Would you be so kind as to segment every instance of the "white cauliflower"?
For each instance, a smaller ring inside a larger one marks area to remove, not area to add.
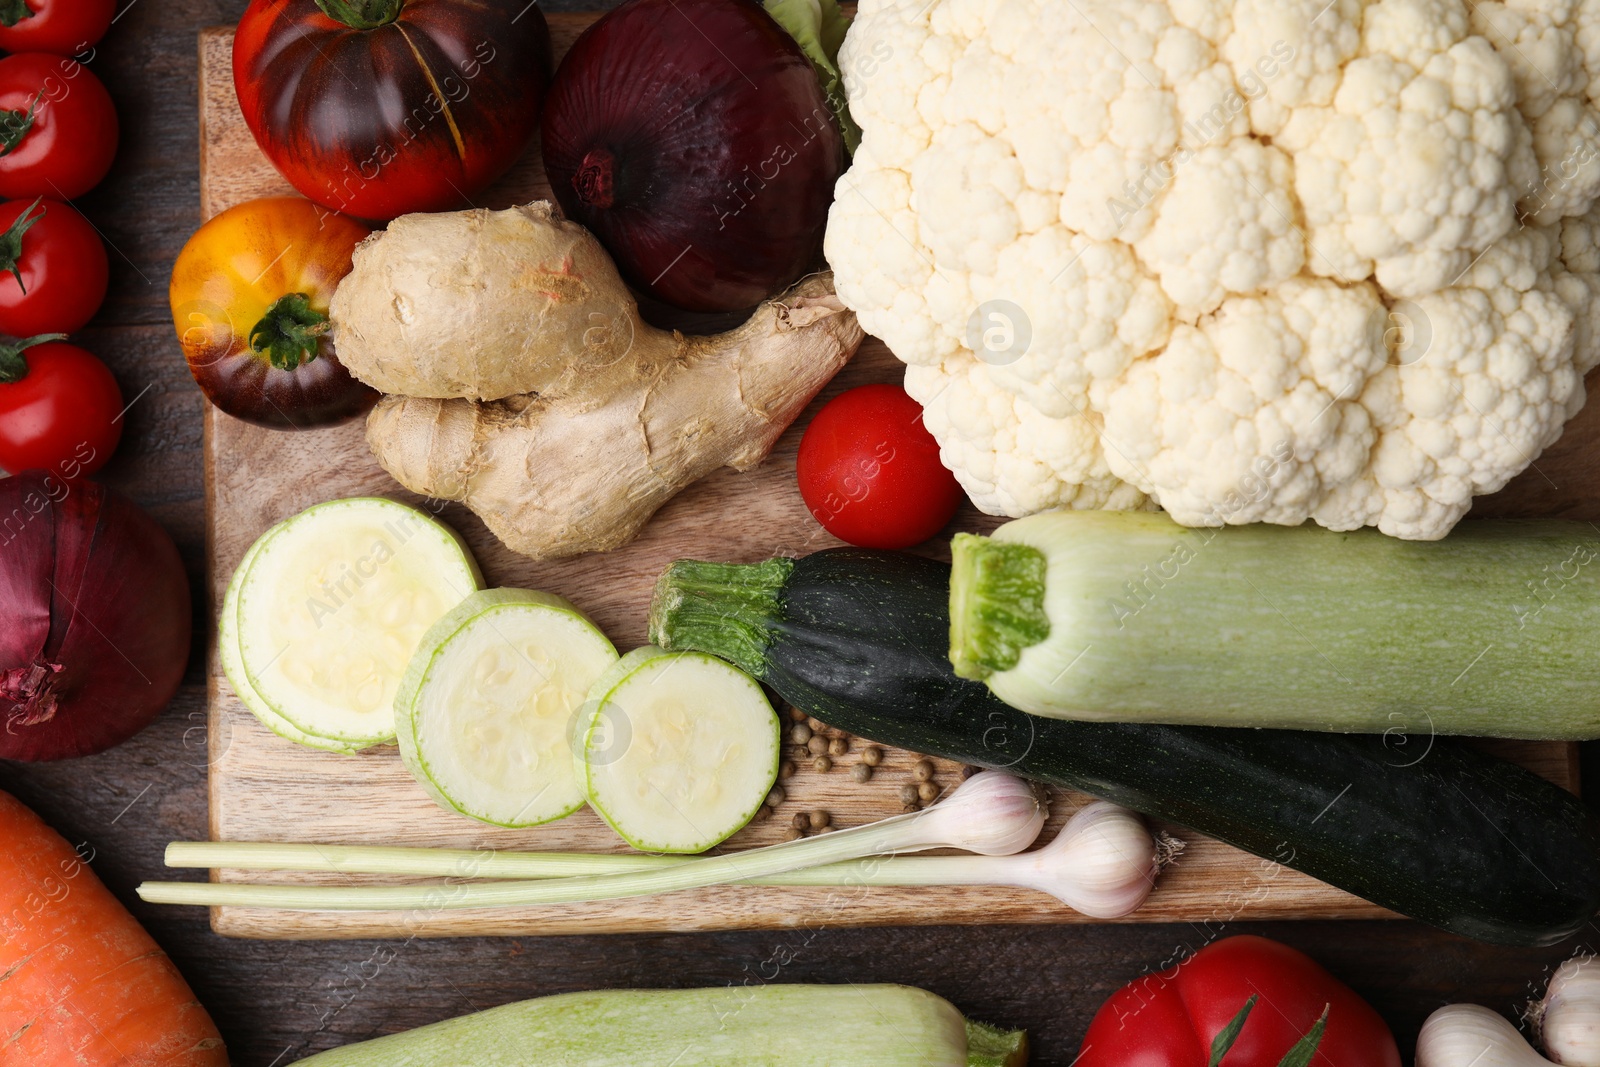
[[[1512,164],[1519,172],[1513,181],[1524,213],[1535,223],[1548,224],[1564,216],[1582,216],[1600,196],[1600,117],[1590,100],[1590,75],[1580,43],[1579,6],[1595,7],[1594,0],[1482,0],[1471,5],[1472,30],[1484,37],[1507,63],[1515,83],[1518,109],[1528,127],[1520,149],[1532,157]]]
[[[863,145],[838,186],[825,244],[841,298],[908,366],[906,382],[950,466],[979,508],[1012,517],[1054,508],[1163,507],[1187,525],[1314,521],[1339,530],[1371,525],[1406,539],[1443,537],[1478,495],[1495,491],[1552,443],[1583,401],[1582,375],[1600,361],[1600,2],[1589,0],[863,0],[839,58]]]

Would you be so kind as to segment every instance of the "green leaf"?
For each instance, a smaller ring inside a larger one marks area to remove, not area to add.
[[[1208,1067],[1219,1067],[1224,1057],[1236,1041],[1249,1015],[1259,1000],[1259,995],[1252,995],[1228,1024],[1216,1036],[1212,1042]]]
[[[18,147],[32,129],[39,106],[45,94],[41,88],[27,111],[0,109],[0,157],[8,155]]]
[[[7,344],[0,344],[0,384],[10,384],[21,380],[27,375],[29,368],[24,354],[27,349],[39,344],[65,340],[67,335],[63,334],[44,334]]]
[[[13,223],[0,237],[0,272],[12,273],[25,296],[26,289],[20,269],[20,262],[23,238],[31,227],[45,216],[46,210],[41,207],[42,196],[34,201]]]
[[[841,71],[838,65],[838,54],[850,24],[835,0],[764,0],[764,8],[797,42],[813,65],[842,135],[848,152],[854,154],[860,144],[861,130],[850,115]]]
[[[18,22],[33,17],[37,12],[24,0],[0,0],[0,23],[7,28],[14,27]]]
[[[311,307],[309,299],[305,294],[293,293],[278,299],[251,330],[248,341],[256,354],[266,356],[271,366],[284,370],[293,370],[317,357],[321,338],[331,327],[327,315]]]
[[[1325,1030],[1331,1005],[1325,1005],[1323,1013],[1311,1029],[1286,1054],[1277,1067],[1309,1067],[1316,1054]]]

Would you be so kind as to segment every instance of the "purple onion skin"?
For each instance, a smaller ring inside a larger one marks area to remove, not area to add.
[[[747,309],[782,291],[816,266],[835,184],[846,163],[843,142],[815,73],[797,44],[754,0],[629,0],[589,27],[568,53],[550,86],[542,128],[543,159],[556,199],[565,215],[594,232],[633,287],[674,307],[702,313]]]
[[[131,501],[92,482],[67,482],[38,470],[0,480],[0,637],[0,759],[43,761],[90,755],[121,743],[150,723],[172,699],[182,679],[189,654],[192,620],[189,583],[171,536]]]

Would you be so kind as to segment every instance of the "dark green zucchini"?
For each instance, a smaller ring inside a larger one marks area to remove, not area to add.
[[[957,678],[948,660],[948,565],[904,554],[839,548],[802,558],[733,565],[679,561],[658,582],[651,614],[651,639],[667,649],[694,649],[723,657],[772,686],[784,699],[830,724],[875,741],[1077,789],[1203,833],[1288,865],[1382,906],[1464,936],[1505,944],[1548,945],[1572,935],[1600,910],[1600,841],[1590,814],[1575,797],[1530,772],[1450,739],[1068,721],[1030,716],[999,701],[981,684]]]

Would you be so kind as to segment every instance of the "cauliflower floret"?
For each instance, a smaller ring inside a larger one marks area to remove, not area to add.
[[[909,366],[904,384],[909,394],[924,406],[924,423],[941,444],[941,457],[976,506],[990,514],[1028,514],[1057,508],[1133,510],[1147,506],[1147,497],[1110,473],[1101,444],[1101,419],[1094,413],[1055,419],[1044,415],[1025,401],[991,384],[985,366],[971,357],[958,355],[939,367]]]
[[[1515,196],[1507,180],[1506,163],[1515,144],[1516,114],[1509,70],[1483,38],[1470,37],[1433,56],[1420,70],[1389,54],[1375,54],[1352,60],[1331,108],[1298,108],[1277,142],[1294,156],[1297,192],[1309,226],[1307,267],[1313,273],[1352,282],[1373,276],[1394,296],[1411,297],[1451,284],[1472,259],[1515,225]]]
[[[1251,99],[1250,113],[1253,130],[1266,137],[1279,134],[1296,107],[1330,105],[1341,81],[1343,66],[1359,52],[1363,0],[1236,0],[1231,11],[1232,26],[1222,50],[1242,91]]]
[[[936,330],[926,295],[935,272],[933,260],[921,243],[919,214],[911,209],[910,177],[904,171],[875,165],[870,138],[865,138],[852,167],[837,183],[824,248],[829,262],[855,264],[858,269],[835,272],[836,289],[841,300],[856,312],[863,329],[883,340],[903,361],[935,362],[958,349],[958,340]]]
[[[1551,270],[1554,287],[1576,316],[1574,365],[1579,374],[1586,374],[1600,364],[1600,208],[1596,208],[1587,217],[1563,219],[1556,242],[1558,257]]]
[[[1057,225],[1018,241],[1002,250],[994,274],[972,280],[977,309],[971,318],[953,326],[963,331],[967,348],[989,367],[992,382],[1032,401],[1030,405],[1056,418],[1068,418],[1087,405],[1097,384],[1116,380],[1134,360],[1164,346],[1171,328],[1171,308],[1156,281],[1143,273],[1130,249],[1117,242],[1098,242]]]
[[[1475,265],[1473,281],[1506,281],[1492,288],[1458,287],[1423,295],[1412,305],[1427,336],[1407,362],[1385,367],[1370,380],[1360,399],[1379,432],[1366,474],[1336,489],[1312,517],[1337,530],[1372,524],[1395,536],[1424,540],[1440,536],[1469,509],[1473,496],[1497,491],[1559,437],[1563,424],[1582,403],[1582,377],[1573,362],[1575,327],[1573,311],[1551,287],[1549,273],[1518,262]],[[1503,243],[1484,258],[1501,256],[1513,261],[1549,252],[1549,238],[1538,234]]]
[[[1189,322],[1218,308],[1229,293],[1248,293],[1274,286],[1299,273],[1305,259],[1304,243],[1297,224],[1291,159],[1282,152],[1249,139],[1233,144],[1203,148],[1179,169],[1148,233],[1134,246],[1142,262],[1160,278],[1163,290],[1179,308],[1179,317]],[[1195,218],[1215,219],[1214,227],[1196,228]]]
[[[1532,158],[1517,165],[1533,172],[1512,174],[1522,211],[1539,224],[1586,213],[1600,192],[1600,122],[1586,100],[1589,80],[1577,40],[1578,29],[1572,0],[1485,0],[1472,6],[1472,30],[1485,38],[1506,62],[1514,78],[1518,109],[1528,124],[1528,133],[1522,138]]]
[[[1584,58],[1584,67],[1588,80],[1588,94],[1591,104],[1600,105],[1600,5],[1582,0],[1575,0],[1574,20],[1577,45]]]
[[[1267,296],[1233,298],[1196,327],[1179,327],[1164,352],[1135,366],[1107,400],[1105,426],[1110,470],[1148,493],[1182,524],[1204,526],[1264,521],[1292,525],[1305,521],[1330,486],[1340,485],[1363,470],[1374,438],[1365,410],[1355,401],[1369,377],[1385,366],[1384,308],[1371,286],[1347,288],[1322,280],[1294,279]]]

